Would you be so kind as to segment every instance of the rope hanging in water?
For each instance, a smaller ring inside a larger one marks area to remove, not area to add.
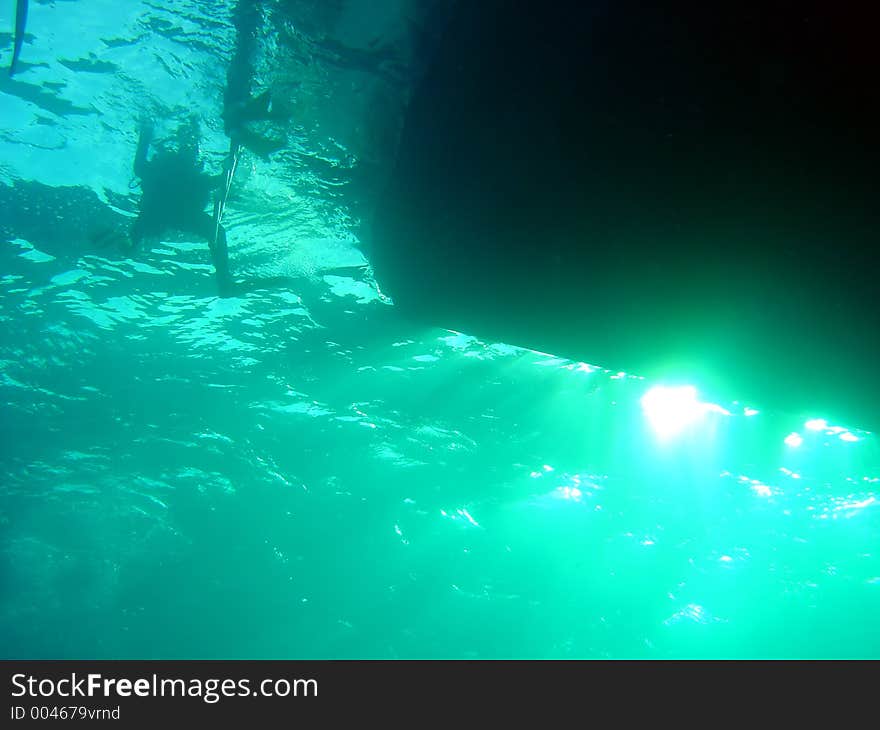
[[[219,199],[215,201],[214,210],[214,226],[213,247],[216,247],[218,237],[221,223],[231,186],[237,166],[240,150],[240,145],[233,141],[230,146],[230,155],[227,165],[223,191]]]

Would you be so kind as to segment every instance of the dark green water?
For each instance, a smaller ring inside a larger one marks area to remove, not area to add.
[[[378,297],[371,282],[325,274],[325,269],[363,262],[347,205],[326,165],[331,137],[306,123],[298,132],[299,162],[248,160],[227,220],[235,270],[291,274],[291,287],[218,300],[203,245],[163,242],[139,260],[88,248],[83,224],[34,196],[31,208],[0,211],[6,238],[0,248],[0,654],[5,658],[467,658],[878,657],[880,601],[880,457],[875,436],[811,411],[808,392],[799,414],[771,414],[752,402],[710,404],[713,396],[681,389],[443,330],[415,328]],[[145,93],[212,107],[222,79],[209,38],[223,37],[222,3],[187,3],[188,16],[153,8],[178,34],[102,4],[100,13],[79,2],[63,4],[92,30],[66,49],[25,46],[25,53],[48,64],[18,82],[47,90],[60,65],[49,57],[86,57],[94,48],[117,67],[113,73],[65,72],[64,100],[97,108],[85,117],[37,109],[25,96],[3,91],[2,184],[34,179],[51,186],[86,184],[125,196],[136,98]],[[52,27],[51,6],[34,6],[33,28]],[[91,42],[111,30],[129,45]],[[219,128],[206,121],[215,150],[222,150]],[[165,46],[178,54],[156,61]]]

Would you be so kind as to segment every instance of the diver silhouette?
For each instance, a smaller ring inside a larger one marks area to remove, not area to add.
[[[272,90],[266,89],[258,93],[255,87],[255,65],[260,51],[260,40],[267,32],[264,27],[268,13],[261,0],[240,0],[233,6],[232,19],[236,32],[234,51],[227,70],[227,82],[224,90],[222,116],[225,132],[230,141],[230,156],[234,157],[242,146],[261,157],[266,158],[286,146],[286,135],[284,127],[291,119],[292,112]]]
[[[138,248],[145,243],[158,241],[161,236],[170,232],[194,234],[208,242],[215,270],[220,296],[228,296],[233,292],[234,284],[229,269],[226,233],[216,213],[216,201],[223,192],[222,187],[228,174],[212,176],[205,173],[199,157],[199,127],[197,118],[193,116],[179,127],[176,136],[176,149],[160,149],[151,159],[149,153],[153,138],[152,124],[148,121],[141,121],[137,151],[134,162],[134,174],[139,178],[142,192],[139,214],[132,226],[130,233],[132,248]],[[208,214],[205,209],[211,203],[212,193],[215,193],[215,215]]]

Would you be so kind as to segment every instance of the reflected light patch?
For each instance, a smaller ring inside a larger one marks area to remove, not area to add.
[[[821,431],[827,429],[828,427],[827,421],[824,419],[813,419],[805,422],[805,427],[810,430],[817,431]]]
[[[676,387],[656,386],[646,392],[641,401],[643,412],[656,434],[662,438],[669,438],[678,434],[687,427],[703,419],[707,413],[714,412],[729,415],[728,411],[714,404],[700,402],[697,397],[697,389],[693,386],[680,386]]]
[[[580,501],[583,494],[580,489],[574,487],[562,486],[555,489],[553,494],[556,498],[575,501]]]
[[[800,446],[803,442],[803,438],[797,433],[791,433],[784,439],[784,443],[789,446],[796,448]]]
[[[466,518],[473,526],[480,527],[479,523],[474,519],[466,509],[461,508],[457,510],[459,514]]]
[[[756,482],[751,485],[752,490],[759,496],[764,497],[768,497],[772,496],[772,489],[768,486],[759,482]]]

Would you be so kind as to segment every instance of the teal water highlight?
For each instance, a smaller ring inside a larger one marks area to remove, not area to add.
[[[880,608],[880,455],[875,435],[808,408],[787,415],[764,410],[762,403],[717,401],[714,394],[443,330],[417,327],[403,320],[370,277],[337,273],[369,266],[356,233],[359,195],[351,161],[364,157],[351,117],[367,105],[361,96],[321,107],[320,89],[349,89],[352,71],[331,65],[308,31],[330,21],[313,8],[276,49],[305,90],[290,150],[271,160],[248,158],[225,217],[236,272],[290,276],[291,285],[218,300],[204,244],[163,240],[138,259],[94,247],[91,226],[102,215],[132,217],[136,202],[126,185],[136,135],[131,121],[143,97],[172,116],[195,107],[205,121],[204,155],[216,166],[225,147],[215,113],[231,34],[223,3],[137,4],[33,5],[16,85],[2,87],[0,182],[6,206],[0,213],[0,655],[4,658],[480,658],[879,657],[880,639],[873,627]],[[43,31],[59,27],[61,11],[90,30],[50,48]],[[43,187],[86,186],[95,197],[48,198]]]

